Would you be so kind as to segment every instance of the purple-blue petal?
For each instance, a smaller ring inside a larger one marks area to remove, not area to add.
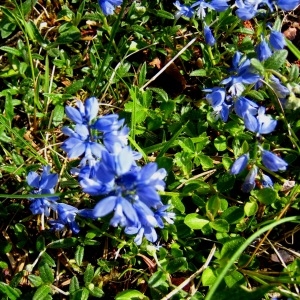
[[[246,153],[239,157],[233,164],[230,170],[230,172],[233,176],[234,175],[241,173],[246,167],[248,163],[249,159],[249,153]]]
[[[103,199],[98,202],[94,208],[93,212],[95,217],[97,218],[105,216],[113,211],[116,205],[116,204],[118,197],[116,196],[110,196],[108,197]]]

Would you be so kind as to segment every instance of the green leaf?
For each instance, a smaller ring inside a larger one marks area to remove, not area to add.
[[[228,173],[224,173],[223,175],[218,178],[217,183],[217,188],[219,192],[223,193],[229,191],[233,188],[235,181],[235,177],[231,175]],[[228,164],[229,166],[229,163]],[[231,167],[231,164],[230,165]]]
[[[51,291],[51,289],[48,285],[44,285],[40,287],[36,290],[35,294],[34,294],[32,299],[35,300],[40,300],[47,299],[48,295]]]
[[[157,10],[155,13],[157,16],[163,18],[173,20],[174,18],[174,14],[164,10]]]
[[[264,286],[250,289],[246,289],[245,287],[234,286],[236,287],[229,289],[222,289],[222,291],[218,290],[215,294],[214,292],[214,297],[213,299],[223,300],[234,299],[242,299],[251,300],[264,299],[266,294],[270,291],[275,289],[273,285],[264,285]]]
[[[292,82],[297,80],[299,77],[299,69],[298,65],[294,64],[292,64],[290,70],[289,74],[289,78],[288,80]]]
[[[49,266],[54,267],[56,266],[56,264],[52,257],[47,253],[45,251],[42,255],[43,261],[46,262]]]
[[[123,78],[131,75],[132,74],[128,73],[131,67],[131,64],[128,62],[122,62],[124,63],[120,64],[119,68],[117,69],[116,76],[113,81],[114,82],[120,81],[118,80],[121,78]]]
[[[80,289],[80,287],[78,279],[76,276],[74,276],[71,278],[70,287],[69,285],[69,290],[70,294],[72,294],[76,292],[76,291]]]
[[[239,222],[244,216],[244,212],[243,208],[234,206],[233,206],[227,209],[222,213],[221,218],[226,220],[229,224],[235,224],[239,223]]]
[[[160,101],[162,101],[167,102],[169,99],[168,95],[163,89],[157,88],[148,88],[152,91],[157,94]]]
[[[49,43],[47,39],[46,41],[40,33],[34,22],[31,20],[28,22],[24,24],[26,24],[26,28],[30,34],[30,38],[32,41],[36,41],[43,47],[44,47]]]
[[[77,291],[73,294],[71,299],[74,300],[87,300],[89,297],[89,291],[88,289],[84,287],[84,288]]]
[[[84,273],[84,281],[86,285],[92,282],[92,281],[94,277],[94,267],[89,263],[86,268],[85,272]]]
[[[36,287],[37,287],[43,284],[43,281],[41,277],[31,274],[28,277],[29,281]]]
[[[162,157],[165,153],[178,138],[179,136],[185,128],[185,125],[182,125],[177,132],[173,135],[169,141],[165,143],[163,147],[157,157],[158,158]]]
[[[223,151],[227,149],[227,140],[225,136],[221,135],[217,137],[214,141],[214,145],[218,151]]]
[[[62,32],[53,44],[55,44],[51,46],[53,46],[59,44],[70,44],[80,39],[81,36],[80,31],[77,27],[73,26],[72,26],[67,30]]]
[[[73,237],[75,238],[69,237],[71,238],[66,238],[60,239],[56,241],[54,241],[47,245],[47,248],[55,248],[53,249],[62,248],[67,248],[75,246],[78,242],[77,238]]]
[[[203,154],[199,154],[198,157],[202,166],[204,170],[208,170],[209,169],[214,168],[213,160],[210,157]]]
[[[250,216],[255,215],[258,210],[258,204],[255,202],[248,202],[246,203],[245,204],[244,209],[246,216]]]
[[[210,222],[205,218],[196,213],[192,213],[190,214],[189,214],[185,217],[184,222],[186,225],[192,229],[196,230],[201,229]]]
[[[25,271],[21,271],[16,273],[15,273],[9,284],[11,287],[16,288],[20,283],[22,279],[23,277],[24,279],[24,275]]]
[[[40,276],[44,283],[53,283],[54,279],[53,271],[52,270],[47,263],[43,262],[39,264],[39,270]]]
[[[10,300],[15,300],[19,298],[22,293],[21,292],[19,289],[13,288],[7,284],[3,282],[0,282],[0,291],[6,295]]]
[[[243,285],[246,285],[246,281],[244,276],[239,272],[235,270],[228,275],[224,277],[225,282],[228,287],[230,288]]]
[[[78,244],[77,249],[75,253],[75,261],[78,266],[81,266],[83,260],[84,252],[84,247],[80,245],[79,246]]]
[[[140,292],[136,290],[127,290],[117,294],[115,299],[118,300],[139,300],[137,299],[144,300],[148,300],[149,298]]]
[[[180,198],[180,197],[176,195],[177,196],[173,196],[171,199],[171,202],[175,209],[176,209],[182,213],[186,212],[185,211],[185,207],[183,203],[182,202],[182,198]]]
[[[223,262],[229,260],[232,256],[237,250],[245,241],[245,238],[241,237],[235,237],[230,240],[226,242],[225,243],[222,248],[221,253],[221,259]]]
[[[214,221],[209,223],[210,227],[219,232],[228,232],[229,230],[229,224],[226,220],[222,219],[218,219]]]
[[[53,111],[53,115],[52,122],[54,126],[58,126],[61,122],[62,123],[64,116],[64,107],[61,105],[56,105]]]
[[[4,50],[3,51],[14,55],[18,57],[21,57],[22,55],[22,54],[21,50],[19,50],[15,48],[8,46],[2,46],[1,45],[0,50]]]
[[[263,74],[264,72],[264,67],[261,62],[257,59],[256,58],[252,58],[250,61],[252,67],[256,69],[260,74]]]
[[[9,36],[15,31],[16,25],[16,24],[11,23],[6,16],[5,17],[4,16],[0,22],[0,30],[2,39],[6,39]]]
[[[205,77],[207,75],[206,70],[202,69],[198,69],[200,70],[195,70],[190,73],[190,76],[194,76]]]
[[[5,130],[3,126],[0,126],[0,141],[7,143],[11,143],[12,139],[8,136],[7,135],[4,130]]]
[[[140,69],[140,71],[138,77],[138,81],[139,87],[141,87],[145,84],[146,80],[147,70],[147,64],[145,61]]]
[[[169,118],[171,115],[175,110],[176,106],[176,102],[174,101],[169,100],[168,102],[162,102],[160,106],[161,111],[163,112],[164,116],[165,119]]]
[[[45,238],[42,236],[38,236],[37,240],[36,241],[36,247],[37,251],[41,252],[42,251],[45,249]]]
[[[255,90],[251,90],[244,95],[247,96],[252,99],[255,100],[259,101],[263,101],[265,99],[264,95],[260,92]]]
[[[206,211],[211,215],[214,217],[218,214],[218,212],[220,209],[220,200],[218,196],[217,195],[213,195],[215,196],[210,197],[206,204]]]
[[[5,115],[7,119],[7,121],[8,119],[10,123],[11,122],[14,116],[14,110],[13,101],[12,97],[10,93],[7,93],[5,99],[6,97],[5,102]]]
[[[98,287],[95,287],[95,285],[91,291],[90,289],[90,294],[95,297],[100,298],[104,295],[104,293],[102,289]]]
[[[298,47],[294,45],[294,43],[288,39],[286,37],[285,39],[286,43],[289,50],[295,55],[298,60],[300,60],[300,52]]]
[[[180,257],[169,261],[169,262],[166,268],[167,272],[170,272],[168,273],[173,274],[179,271],[186,271],[188,267],[188,264],[185,257]]]
[[[264,189],[252,191],[251,194],[252,195],[258,199],[258,201],[262,203],[263,204],[268,205],[274,203],[277,199],[277,193],[274,189],[270,188],[264,188]]]
[[[201,180],[190,180],[186,185],[183,190],[183,194],[188,194],[192,196],[193,196],[193,193],[190,192],[194,191],[197,191],[197,194],[200,195],[204,195],[208,194],[211,190],[211,188],[209,184]]]
[[[156,272],[150,277],[150,278],[148,282],[149,285],[154,288],[159,287],[161,285],[165,285],[167,278],[167,277],[166,273],[160,270]]]
[[[203,286],[208,286],[212,285],[215,281],[217,277],[216,271],[213,268],[209,267],[203,271],[202,278],[201,278]]]
[[[276,50],[273,55],[266,60],[264,64],[265,69],[279,70],[285,63],[287,58],[288,52],[287,50]]]
[[[6,262],[2,261],[0,261],[0,269],[7,269],[8,268],[8,264]]]
[[[66,88],[65,92],[68,94],[73,95],[81,89],[82,89],[83,85],[83,80],[77,80],[73,82],[70,86],[66,87]]]
[[[193,141],[189,138],[185,138],[184,140],[179,140],[178,143],[184,151],[192,153],[196,152],[195,151],[195,149]]]

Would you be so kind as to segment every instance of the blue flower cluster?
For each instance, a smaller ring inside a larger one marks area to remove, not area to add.
[[[213,0],[209,1],[201,0],[196,2],[189,6],[182,4],[177,0],[173,3],[177,10],[175,14],[175,19],[179,19],[181,16],[189,18],[198,17],[203,23],[204,38],[206,43],[212,47],[216,41],[210,28],[205,22],[205,19],[208,9],[217,11],[218,12],[222,12],[226,10],[229,6],[228,4],[229,0]],[[261,13],[265,13],[267,8],[271,12],[273,12],[275,6],[277,6],[284,11],[288,11],[293,10],[300,4],[300,0],[288,0],[290,1],[282,0],[236,0],[234,6],[237,7],[235,12],[238,17],[242,20],[250,20],[255,16]],[[271,34],[270,41],[276,50],[280,49],[281,43],[276,48],[276,35],[282,35],[277,31],[273,31]],[[273,37],[275,40],[273,44]],[[279,37],[282,39],[282,36]]]
[[[256,103],[243,95],[244,90],[248,91],[252,88],[257,90],[261,88],[266,80],[269,85],[280,100],[284,100],[290,93],[289,89],[282,84],[278,78],[271,74],[266,74],[267,78],[264,78],[262,74],[257,74],[251,65],[250,59],[243,57],[242,53],[237,51],[234,55],[232,65],[229,71],[231,75],[220,82],[224,86],[203,90],[207,92],[206,99],[213,109],[213,114],[216,119],[220,119],[225,122],[228,120],[230,112],[234,111],[239,117],[243,119],[246,129],[253,133],[259,138],[263,135],[272,133],[277,125],[277,121],[267,114],[265,106],[260,106]],[[244,170],[248,164],[252,165],[243,185],[242,190],[247,193],[255,187],[258,176],[258,169],[254,162],[249,164],[249,152],[239,157],[232,167],[230,172],[234,175],[238,174]],[[262,62],[271,56],[277,49],[281,49],[285,46],[282,34],[272,29],[269,40],[270,46],[263,37],[256,48],[257,58]],[[265,167],[271,171],[285,170],[287,163],[275,155],[270,152],[260,149],[262,153],[262,161]],[[273,187],[272,180],[266,175],[261,172],[259,177],[264,187]]]
[[[67,224],[75,234],[80,230],[75,219],[76,215],[96,219],[112,214],[110,225],[123,227],[126,234],[136,235],[134,240],[136,244],[141,244],[144,235],[148,241],[155,242],[157,238],[156,227],[164,228],[163,219],[172,224],[175,214],[166,210],[170,207],[162,203],[158,192],[164,190],[165,186],[164,179],[167,175],[165,169],[159,169],[156,163],[150,163],[143,166],[138,166],[136,161],[141,158],[141,154],[132,150],[128,144],[128,138],[129,128],[124,124],[124,120],[119,120],[118,115],[113,114],[97,118],[99,107],[96,97],[91,97],[86,100],[84,104],[80,101],[77,102],[77,108],[66,106],[66,115],[76,124],[73,128],[63,127],[62,131],[69,137],[61,146],[69,158],[81,158],[78,168],[72,169],[72,173],[78,176],[78,180],[84,192],[93,196],[103,196],[103,199],[98,202],[92,210],[80,210],[68,204],[56,203],[56,199],[49,203],[49,199],[42,199],[43,207],[36,201],[34,213],[45,213],[46,209],[48,215],[49,208],[57,211],[58,219],[49,221],[55,230],[62,230]],[[28,184],[39,189],[39,192],[44,193],[47,187],[47,193],[53,193],[52,189],[57,183],[57,175],[43,173],[41,178],[53,178],[32,183],[39,174],[33,173],[28,176]]]
[[[270,12],[273,12],[275,6],[277,6],[284,11],[288,11],[293,10],[300,4],[300,0],[250,0],[252,1],[246,0],[236,0],[235,4],[236,4],[237,7],[236,14],[241,20],[249,20],[261,13],[265,13],[268,8]]]
[[[242,186],[242,192],[250,192],[256,185],[257,180],[259,180],[263,187],[269,187],[269,188],[273,187],[273,183],[271,178],[267,175],[263,174],[261,170],[258,175],[259,168],[256,165],[256,161],[250,163],[250,157],[249,153],[247,153],[242,155],[235,161],[230,170],[231,175],[236,175],[244,171],[248,165],[250,169],[248,173]],[[282,159],[276,155],[269,151],[265,150],[260,146],[259,147],[261,156],[262,164],[269,170],[273,172],[281,171],[285,171],[288,164]]]
[[[230,113],[234,111],[243,121],[246,129],[254,134],[259,140],[264,135],[272,133],[275,129],[278,121],[274,119],[270,115],[266,113],[266,107],[260,106],[252,100],[247,97],[251,89],[258,91],[266,85],[270,88],[282,103],[287,103],[286,99],[290,96],[291,92],[281,81],[280,75],[275,72],[273,73],[269,70],[255,69],[254,62],[250,60],[254,58],[263,66],[265,61],[275,54],[275,52],[284,48],[286,44],[284,35],[268,24],[263,32],[267,35],[261,34],[255,48],[255,52],[251,53],[251,59],[239,51],[235,52],[230,69],[228,70],[229,76],[220,81],[220,86],[205,89],[207,102],[210,104],[213,110],[212,115],[214,119],[220,119],[225,122],[228,121]],[[177,0],[174,4],[177,9],[175,16],[177,18],[182,16],[191,18],[196,16],[202,20],[205,40],[208,45],[213,46],[216,41],[210,29],[205,22],[205,17],[208,10],[214,10],[220,12],[227,9],[228,5],[226,0],[214,0],[210,1],[200,0],[190,6],[182,5]],[[237,16],[243,20],[247,20],[260,13],[262,8],[268,8],[271,12],[276,5],[283,10],[293,10],[300,2],[300,0],[296,1],[280,1],[265,0],[249,1],[237,0],[235,4]],[[243,191],[249,191],[254,188],[256,179],[258,178],[258,167],[251,161],[252,165],[243,186]],[[237,174],[244,170],[249,163],[249,153],[242,155],[236,162],[232,168],[231,174]],[[274,167],[267,164],[267,158],[275,158],[268,152],[260,150],[262,153],[263,163],[267,169],[274,172]],[[260,178],[264,186],[272,187],[273,183],[269,177],[260,172]],[[284,169],[275,167],[276,171]],[[237,166],[242,170],[236,171]],[[258,149],[253,149],[257,154]],[[252,160],[256,161],[256,155]],[[282,164],[287,165],[283,160]]]
[[[203,25],[204,38],[206,43],[210,46],[213,46],[216,42],[215,38],[209,26],[205,23],[204,18],[205,18],[207,9],[211,9],[220,12],[225,11],[228,7],[228,3],[227,5],[228,0],[213,0],[209,2],[207,2],[203,0],[197,1],[193,4],[190,6],[182,5],[178,0],[172,4],[177,8],[177,10],[175,14],[175,19],[179,19],[182,16],[189,18],[191,18],[195,16],[197,17],[202,21]]]
[[[50,174],[50,166],[44,166],[43,171],[40,176],[37,172],[30,171],[27,177],[27,182],[29,186],[33,188],[32,194],[37,195],[41,195],[41,198],[28,198],[31,202],[30,208],[31,212],[35,215],[40,214],[49,218],[51,210],[57,213],[57,219],[48,221],[54,227],[52,228],[61,230],[67,225],[71,228],[73,232],[77,233],[79,232],[79,228],[75,220],[77,214],[84,217],[88,217],[93,218],[92,211],[87,209],[79,210],[73,206],[62,203],[58,203],[59,197],[55,196],[51,196],[49,195],[55,193],[54,192],[54,188],[58,182],[58,174]],[[45,197],[47,193],[49,196]]]

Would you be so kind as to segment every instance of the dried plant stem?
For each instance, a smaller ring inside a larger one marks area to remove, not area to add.
[[[166,70],[181,54],[195,42],[197,38],[195,37],[185,46],[169,61],[164,66],[160,71],[147,82],[140,88],[141,92],[143,90],[152,82]]]

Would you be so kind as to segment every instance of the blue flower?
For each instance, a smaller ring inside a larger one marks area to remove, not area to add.
[[[131,226],[139,226],[139,219],[137,213],[132,204],[132,203],[125,198],[120,195],[118,196],[110,196],[103,199],[99,201],[96,205],[93,210],[93,214],[95,218],[103,217],[113,212],[115,212],[109,224],[115,227],[120,226],[124,227]]]
[[[140,201],[136,201],[132,204],[137,213],[139,220],[139,226],[128,226],[124,231],[128,234],[137,234],[137,235],[134,240],[137,245],[140,245],[142,241],[142,237],[145,236],[147,240],[153,243],[157,240],[157,234],[155,228],[159,226],[153,212],[147,205]]]
[[[28,173],[27,180],[28,185],[34,188],[32,194],[54,194],[54,188],[58,181],[58,174],[50,174],[50,166],[44,166],[42,174],[40,175],[37,173],[32,171]],[[43,214],[49,217],[50,209],[55,209],[57,204],[56,201],[60,198],[56,196],[47,196],[49,197],[37,198],[28,198],[31,202],[30,209],[33,214]]]
[[[277,3],[278,7],[285,11],[287,11],[294,10],[300,3],[300,1],[298,0],[277,0]]]
[[[240,173],[247,167],[249,159],[249,153],[247,153],[242,155],[241,155],[233,164],[230,170],[230,172],[232,175],[236,175]]]
[[[152,210],[145,204],[143,202],[139,201],[137,197],[132,197],[132,196],[125,198],[121,196],[110,196],[98,202],[94,209],[94,217],[102,217],[113,212],[113,216],[109,224],[113,226],[121,226],[125,228],[124,230],[126,234],[132,235],[137,234],[134,240],[137,245],[141,244],[143,235],[151,242],[155,242],[157,239],[157,234],[154,228],[158,226],[157,221]]]
[[[75,219],[77,215],[88,218],[94,218],[92,211],[93,210],[87,209],[79,210],[75,207],[64,203],[58,203],[56,207],[57,215],[57,219],[55,220],[49,220],[49,222],[52,227],[52,229],[59,231],[64,230],[67,225],[72,231],[75,234],[79,233],[79,227]]]
[[[197,16],[202,20],[205,18],[206,14],[206,9],[209,8],[213,10],[215,10],[219,12],[223,11],[227,9],[228,5],[226,0],[214,0],[209,3],[205,2],[204,0],[200,0],[191,5],[191,8],[195,8]]]
[[[92,140],[88,126],[82,124],[78,124],[75,126],[75,130],[73,130],[68,127],[63,127],[61,132],[70,137],[62,144],[61,148],[66,151],[69,158],[76,158],[82,155],[85,155],[80,165],[84,166],[86,161],[93,163],[96,158],[100,158],[102,153],[106,149],[100,144],[92,141]]]
[[[270,177],[264,174],[262,174],[261,177],[261,182],[264,188],[273,188],[273,182]]]
[[[80,101],[77,103],[78,109],[67,106],[66,111],[67,116],[74,122],[76,123],[74,130],[68,127],[63,127],[62,132],[69,137],[61,146],[64,151],[66,151],[69,158],[75,158],[83,156],[79,166],[85,166],[87,163],[92,166],[101,158],[103,152],[108,151],[115,154],[120,152],[128,143],[128,138],[129,128],[124,123],[124,119],[119,121],[118,115],[114,114],[101,117],[97,119],[98,107],[98,103],[96,97],[92,97],[87,99],[83,105]]]
[[[204,28],[204,35],[205,41],[209,46],[213,46],[216,42],[216,41],[209,26],[205,25]]]
[[[257,133],[258,136],[262,134],[268,134],[274,131],[275,128],[277,124],[277,121],[273,119],[269,115],[265,115],[265,108],[261,106],[258,110],[258,114],[256,118],[250,113],[247,110],[244,115],[244,120],[246,128],[252,132]]]
[[[112,115],[103,116],[98,119],[92,127],[103,133],[102,137],[103,143],[108,151],[112,153],[118,153],[124,147],[128,144],[128,137],[129,129],[124,123],[124,119],[119,120],[117,114],[110,114]]]
[[[257,175],[258,169],[258,168],[254,165],[250,170],[246,177],[244,182],[242,186],[242,191],[246,193],[251,192],[249,191],[253,190],[256,184],[255,180]]]
[[[94,128],[102,132],[107,133],[113,131],[117,131],[121,129],[124,125],[124,119],[119,120],[119,116],[116,114],[110,114],[108,115],[100,117],[102,118],[97,119],[93,126],[93,128]]]
[[[238,8],[236,11],[236,15],[242,20],[249,20],[253,18],[258,12],[259,11],[259,7],[265,4],[267,5],[271,12],[273,11],[272,2],[269,0],[250,0],[252,1],[244,0],[236,0],[236,4]]]
[[[77,105],[78,109],[76,109],[70,106],[66,106],[65,111],[68,118],[72,120],[75,124],[81,124],[88,125],[93,121],[91,120],[95,119],[98,113],[99,106],[97,98],[93,97],[91,97],[86,100],[84,104],[80,101],[77,101]]]
[[[172,4],[177,8],[177,12],[175,14],[175,19],[177,20],[182,16],[189,17],[187,18],[192,18],[195,12],[191,7],[180,4],[181,3],[178,0]]]
[[[212,0],[210,3],[210,4],[213,8],[215,10],[218,12],[222,12],[226,10],[229,7],[227,2],[230,0]]]
[[[70,205],[62,203],[58,203],[56,208],[58,216],[58,220],[51,220],[48,222],[52,225],[52,229],[60,231],[64,229],[66,224],[69,226],[73,233],[77,234],[80,230],[78,225],[75,220],[76,216],[78,212],[78,209]]]
[[[119,154],[115,155],[108,152],[104,153],[101,161],[96,164],[94,168],[93,176],[90,176],[91,172],[87,171],[87,177],[82,177],[80,183],[84,191],[93,195],[105,194],[108,196],[97,203],[93,211],[94,217],[103,217],[109,214],[114,213],[110,221],[110,225],[124,227],[124,232],[128,234],[137,234],[135,241],[138,245],[144,235],[150,241],[154,241],[158,238],[154,227],[162,226],[160,220],[154,211],[159,209],[163,206],[158,191],[163,191],[165,187],[164,179],[167,172],[163,169],[158,169],[156,163],[150,163],[141,168],[136,166],[134,156],[132,151],[129,147],[125,147]],[[158,212],[163,217],[168,218],[168,213]],[[173,215],[169,214],[170,219]]]
[[[228,91],[233,95],[235,95],[239,96],[242,92],[244,88],[243,84],[252,84],[256,83],[260,79],[260,75],[253,73],[251,67],[250,60],[248,59],[241,63],[239,60],[241,56],[240,52],[236,52],[236,53],[233,58],[233,61],[232,66],[230,70],[235,72],[236,73],[225,79],[221,81],[221,84],[223,84],[230,88],[229,89]]]
[[[156,191],[163,191],[165,187],[165,183],[163,179],[166,177],[166,170],[162,168],[158,169],[156,163],[149,163],[142,168],[138,173],[135,186],[136,186],[136,192],[140,200],[150,207],[157,208],[162,204],[159,195]]]
[[[285,171],[288,164],[282,159],[276,155],[269,151],[262,149],[262,161],[265,167],[274,172],[281,171]]]
[[[272,28],[270,35],[269,41],[271,45],[275,50],[279,50],[283,49],[286,44],[284,34],[280,32],[273,29]]]
[[[277,96],[278,98],[283,99],[287,97],[290,93],[290,90],[282,84],[278,78],[273,75],[271,75],[270,78],[269,83],[273,90]]]
[[[154,215],[157,221],[159,227],[162,228],[164,227],[164,224],[162,219],[165,219],[166,222],[170,224],[172,224],[174,223],[175,213],[166,211],[170,206],[171,205],[161,205],[161,206],[157,208],[157,209],[154,213]]]
[[[272,52],[268,44],[263,37],[261,41],[256,47],[256,52],[259,60],[262,61],[266,60],[268,58],[272,55]]]
[[[123,0],[98,0],[98,2],[105,16],[114,14],[114,11],[116,6],[120,6],[123,2]]]
[[[251,114],[252,115],[256,115],[258,111],[258,105],[254,102],[244,97],[239,97],[235,103],[235,104],[234,108],[236,113],[240,118],[244,118],[245,113],[247,112]]]
[[[215,87],[211,89],[206,89],[202,91],[209,92],[211,93],[206,95],[207,102],[212,105],[214,112],[215,118],[218,119],[219,117],[225,122],[227,122],[229,115],[230,108],[232,107],[233,103],[232,99],[229,95],[229,97],[226,96],[226,90],[223,88]]]

